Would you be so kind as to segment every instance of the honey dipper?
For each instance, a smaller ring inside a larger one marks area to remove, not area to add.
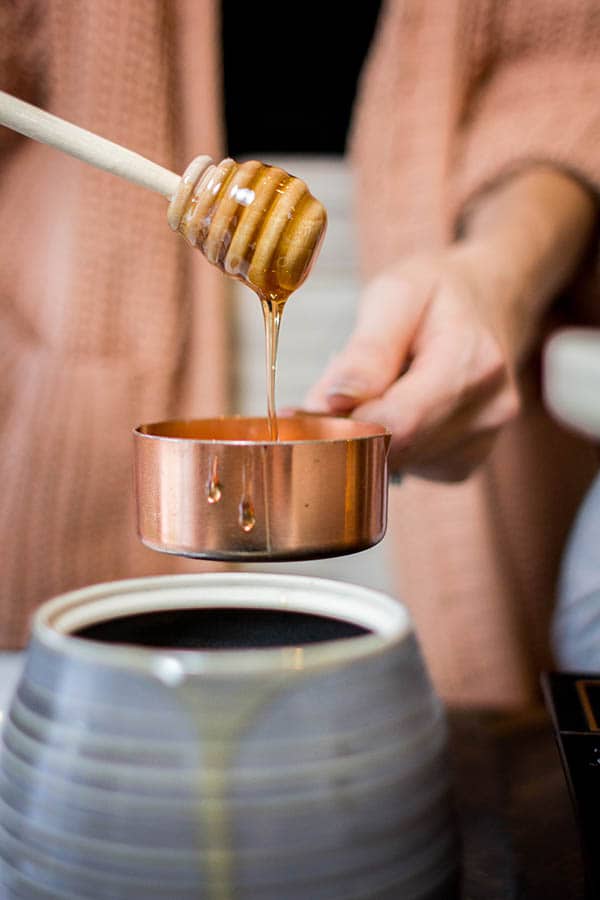
[[[171,228],[178,231],[212,263],[228,274],[248,284],[263,298],[285,298],[303,283],[316,256],[326,228],[326,212],[321,203],[311,195],[304,182],[281,169],[253,161],[239,163],[227,158],[215,166],[209,156],[197,156],[180,176],[128,149],[90,132],[8,94],[0,90],[0,124],[159,194],[169,199],[168,221]]]

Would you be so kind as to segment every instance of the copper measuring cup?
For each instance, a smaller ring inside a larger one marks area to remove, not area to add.
[[[280,441],[270,442],[266,418],[228,417],[199,420],[176,420],[138,426],[134,432],[134,469],[138,532],[143,543],[155,550],[191,557],[233,561],[297,560],[333,556],[356,552],[376,544],[385,534],[387,518],[387,454],[391,437],[384,427],[345,418],[299,414],[279,418]]]

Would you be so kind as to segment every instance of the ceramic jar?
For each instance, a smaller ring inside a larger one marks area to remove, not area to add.
[[[448,897],[457,872],[457,848],[449,791],[444,714],[428,680],[409,616],[402,605],[390,597],[360,587],[312,578],[245,573],[150,578],[100,585],[66,594],[42,606],[35,619],[25,669],[5,720],[0,757],[0,895],[13,900],[109,898],[127,900],[423,900]],[[154,611],[195,610],[204,608],[294,611],[336,619],[366,631],[355,636],[255,649],[194,650],[140,646],[74,636],[83,629]]]

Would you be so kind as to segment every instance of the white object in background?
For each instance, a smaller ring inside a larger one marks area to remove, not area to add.
[[[553,620],[553,642],[554,652],[560,669],[570,671],[600,672],[600,475],[585,498],[572,531],[562,563],[557,605]]]
[[[559,332],[550,339],[545,349],[544,372],[544,386],[545,400],[549,409],[558,419],[588,435],[600,437],[600,330],[579,328],[572,328]]]
[[[553,621],[553,644],[556,658],[560,669],[574,671],[600,671],[600,475],[588,493],[582,505],[571,533],[562,563],[556,610]],[[544,373],[544,389],[547,406],[559,420],[589,436],[600,438],[600,330],[573,328],[557,333],[548,343],[545,350]]]

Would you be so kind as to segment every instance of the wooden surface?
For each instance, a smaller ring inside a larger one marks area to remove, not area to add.
[[[584,900],[583,870],[574,818],[549,718],[542,711],[520,716],[450,711],[451,755],[455,787],[455,796],[463,846],[463,878],[461,900]]]

